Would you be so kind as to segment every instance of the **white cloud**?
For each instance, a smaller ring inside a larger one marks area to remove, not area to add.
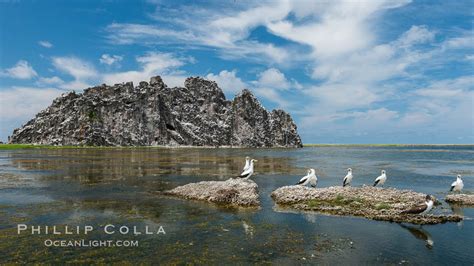
[[[229,94],[233,93],[234,94],[239,92],[243,89],[248,87],[246,83],[242,81],[239,77],[236,76],[236,70],[229,71],[227,70],[222,70],[218,75],[211,73],[206,76],[207,79],[215,81],[218,85],[224,92]]]
[[[436,98],[440,98],[445,100],[450,97],[454,97],[459,96],[463,93],[470,90],[474,89],[474,77],[470,76],[464,76],[453,79],[448,79],[436,81],[432,82],[429,87],[419,89],[414,92],[414,94],[427,97]]]
[[[354,108],[369,107],[373,103],[381,99],[378,94],[364,84],[359,84],[355,83],[351,84],[347,83],[342,83],[338,84],[326,84],[319,86],[314,86],[304,91],[306,94],[312,96],[318,102],[318,106],[326,112],[330,111],[349,110]]]
[[[245,88],[250,88],[256,95],[276,104],[282,108],[291,106],[291,102],[282,95],[281,91],[287,91],[290,89],[300,89],[301,85],[294,81],[288,81],[284,74],[279,70],[275,68],[271,68],[257,74],[257,79],[255,80],[246,82],[237,76],[237,71],[235,70],[230,71],[226,70],[221,71],[219,74],[215,74],[211,73],[206,76],[207,79],[216,81],[219,86],[228,96],[232,96]]]
[[[177,43],[181,44],[186,43],[187,46],[206,46],[219,48],[218,51],[224,59],[240,59],[244,57],[250,60],[259,61],[269,60],[278,63],[283,63],[287,61],[289,57],[289,52],[288,50],[270,43],[265,43],[249,40],[241,40],[233,42],[228,40],[220,39],[225,37],[216,33],[214,29],[206,30],[205,26],[197,27],[192,31],[178,31],[170,29],[164,29],[158,26],[138,24],[121,24],[115,23],[108,26],[106,30],[110,33],[108,37],[109,41],[114,44],[133,44],[137,43],[145,45],[149,45],[159,43]]]
[[[420,26],[414,25],[399,38],[398,42],[402,47],[406,47],[418,44],[429,42],[433,40],[435,36],[435,32],[431,31],[425,26],[424,25]]]
[[[101,74],[95,69],[94,65],[84,60],[74,56],[68,56],[66,57],[53,57],[52,60],[54,67],[60,71],[73,77],[72,81],[61,83],[63,84],[57,84],[62,88],[70,90],[82,90],[95,84],[96,84]]]
[[[183,74],[173,73],[172,74],[166,75],[161,75],[161,77],[164,83],[169,87],[183,87],[185,80],[189,77]]]
[[[467,61],[474,61],[474,54],[468,54],[470,55],[466,55],[465,58]]]
[[[294,1],[291,10],[297,10],[301,16],[300,21],[292,21],[284,18],[266,24],[267,28],[274,34],[286,39],[302,44],[310,46],[313,52],[312,56],[320,60],[324,58],[339,57],[368,48],[374,41],[375,37],[370,28],[370,22],[374,15],[382,11],[408,3],[406,1],[340,1],[324,2],[324,4]]]
[[[110,66],[111,65],[118,63],[123,60],[123,56],[115,55],[103,54],[100,59],[99,58],[100,63],[105,64]]]
[[[450,38],[445,41],[442,46],[446,49],[466,49],[464,48],[472,49],[474,44],[474,34],[471,33],[473,32],[471,32],[462,36]]]
[[[37,84],[41,86],[46,85],[50,86],[53,85],[59,85],[64,84],[64,81],[60,78],[56,76],[52,76],[54,77],[40,77],[37,82]]]
[[[48,41],[42,40],[43,41],[39,41],[38,44],[43,47],[48,48],[52,48],[53,46],[53,44],[52,43]]]
[[[363,123],[365,127],[371,124],[378,124],[384,122],[391,121],[399,117],[398,111],[389,110],[386,108],[380,108],[376,109],[369,109],[365,111],[355,111],[335,113],[331,114],[327,114],[319,116],[316,116],[316,122],[332,122],[334,121],[352,119],[352,122],[360,125]]]
[[[287,79],[284,74],[277,69],[275,68],[270,68],[266,70],[259,74],[259,78],[256,83],[257,83],[257,85],[261,87],[265,87],[277,89],[289,89],[291,86],[290,82]]]
[[[0,124],[10,121],[25,121],[35,116],[37,113],[50,105],[53,99],[65,92],[65,91],[54,88],[41,88],[41,89],[29,87],[14,87],[10,88],[2,88],[0,91]]]
[[[405,78],[416,79],[416,75],[406,70],[433,55],[429,52],[422,52],[414,48],[415,45],[432,41],[434,37],[434,33],[424,26],[413,26],[390,43],[372,45],[361,51],[357,51],[344,56],[321,57],[315,66],[312,74],[313,78],[321,81],[319,85],[312,86],[304,89],[305,93],[313,98],[321,109],[319,113],[308,112],[308,119],[323,119],[334,118],[333,114],[337,116],[346,116],[354,113],[353,109],[365,108],[370,109],[396,96],[397,97],[406,97],[397,91],[396,83],[387,81],[399,78]],[[371,121],[377,121],[369,119],[367,123]],[[357,116],[358,121],[362,118]],[[355,114],[361,112],[356,110]]]
[[[71,56],[66,57],[53,57],[52,60],[53,65],[59,70],[74,77],[76,80],[80,80],[97,77],[98,73],[93,65],[77,57]]]
[[[473,79],[470,75],[453,79],[448,79],[433,81],[426,87],[413,90],[403,97],[402,101],[406,107],[399,110],[392,110],[387,107],[372,108],[369,104],[366,110],[338,110],[327,111],[319,105],[314,115],[303,117],[302,131],[312,130],[312,125],[317,123],[319,132],[312,134],[333,135],[340,139],[350,138],[356,135],[362,135],[375,136],[373,141],[389,141],[403,135],[402,139],[409,139],[413,141],[429,141],[439,134],[450,136],[473,136],[474,130],[474,108],[472,104],[474,102]],[[380,135],[386,136],[386,139],[382,138],[375,140]]]
[[[141,81],[147,81],[151,76],[161,75],[164,81],[170,80],[168,85],[172,86],[171,83],[182,85],[184,81],[181,73],[177,70],[180,66],[184,65],[185,61],[191,61],[194,59],[184,59],[175,57],[173,54],[165,53],[150,52],[142,56],[138,56],[136,59],[140,66],[140,70],[136,70],[104,74],[102,78],[103,82],[108,84],[112,84],[131,81],[136,84]]]
[[[333,1],[329,2],[293,1],[282,0],[280,1],[263,1],[256,3],[234,4],[230,6],[224,5],[218,5],[205,9],[193,6],[187,6],[172,10],[164,10],[158,5],[156,12],[152,17],[161,22],[159,25],[147,24],[112,23],[105,29],[109,32],[108,39],[115,44],[131,44],[184,43],[188,46],[204,46],[218,48],[218,52],[225,58],[235,59],[244,57],[253,60],[265,60],[279,64],[287,64],[291,61],[300,60],[304,61],[310,59],[306,56],[297,56],[294,47],[277,46],[273,43],[267,43],[248,38],[253,30],[260,26],[266,27],[271,33],[285,39],[311,47],[313,53],[312,57],[324,57],[339,56],[370,47],[375,38],[371,30],[371,20],[385,10],[402,6],[410,2],[405,0],[395,1]],[[163,13],[171,14],[163,18]],[[293,13],[296,18],[290,18]]]
[[[254,88],[254,90],[257,95],[266,99],[269,101],[277,104],[279,108],[290,108],[293,102],[288,98],[288,94],[294,92],[290,90],[298,90],[303,88],[297,81],[293,80],[288,80],[284,73],[282,73],[279,69],[273,68],[269,68],[257,74],[257,79],[250,82]]]
[[[16,65],[10,68],[4,70],[1,74],[1,76],[4,76],[17,79],[30,79],[37,76],[37,73],[33,68],[28,62],[24,60],[21,60],[16,63]]]

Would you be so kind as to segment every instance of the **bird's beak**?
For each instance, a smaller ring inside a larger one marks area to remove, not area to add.
[[[258,162],[258,160],[254,160],[254,162]]]

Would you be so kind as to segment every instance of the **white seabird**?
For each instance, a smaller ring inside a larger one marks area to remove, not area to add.
[[[456,181],[455,181],[451,184],[451,188],[450,191],[456,191],[458,192],[462,190],[464,186],[463,181],[461,178],[461,175],[458,174],[457,177]]]
[[[257,162],[257,160],[253,159],[251,159],[249,163],[249,167],[241,173],[238,177],[240,178],[247,179],[251,177],[254,171],[254,162]]]
[[[297,185],[305,186],[309,184],[312,186],[310,187],[316,187],[317,183],[317,177],[315,173],[315,169],[312,169],[312,168],[308,170],[307,175],[301,178]]]
[[[385,170],[382,170],[381,173],[381,175],[376,178],[373,186],[375,187],[375,186],[379,185],[379,184],[383,186],[387,179],[386,173]]]
[[[432,195],[426,195],[425,202],[422,204],[413,207],[413,208],[400,212],[403,214],[425,214],[432,210],[434,204],[433,199],[431,196]]]
[[[251,157],[247,156],[245,158],[245,164],[243,168],[243,171],[245,171],[249,168],[250,164],[250,158]]]
[[[346,185],[351,185],[351,182],[353,177],[352,173],[352,169],[350,168],[347,169],[348,172],[346,176],[344,177],[343,182],[343,187],[348,186]]]

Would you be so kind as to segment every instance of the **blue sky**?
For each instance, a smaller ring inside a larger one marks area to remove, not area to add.
[[[72,90],[79,91],[93,85],[145,80],[154,75],[161,75],[169,86],[182,86],[185,77],[199,75],[218,82],[229,99],[244,88],[250,88],[268,109],[281,108],[289,111],[296,121],[304,143],[474,143],[474,63],[473,6],[472,1],[222,1],[4,1],[0,3],[0,139],[5,141],[13,129],[25,123],[62,93]]]

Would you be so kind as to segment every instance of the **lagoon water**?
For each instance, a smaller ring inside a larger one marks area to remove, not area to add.
[[[0,151],[0,264],[9,262],[72,263],[104,262],[226,264],[230,263],[329,264],[436,264],[472,265],[474,261],[474,209],[443,204],[433,211],[441,213],[455,213],[465,215],[465,220],[459,223],[419,226],[367,220],[363,218],[330,216],[313,213],[285,212],[275,207],[270,195],[275,188],[295,183],[309,167],[316,168],[320,187],[340,185],[348,167],[354,168],[353,186],[370,185],[382,169],[386,169],[388,178],[386,186],[434,194],[438,198],[443,199],[457,173],[463,174],[466,191],[474,192],[474,146],[322,146],[299,149],[192,149],[136,148],[28,149]],[[259,185],[262,206],[258,209],[235,209],[203,202],[191,201],[161,196],[160,192],[191,182],[206,180],[225,180],[240,172],[245,155],[258,159],[252,179]],[[30,225],[82,226],[89,225],[100,228],[108,224],[134,226],[144,231],[147,226],[152,231],[162,226],[167,234],[138,235],[106,234],[99,230],[87,235],[32,235],[28,233],[17,234],[16,227],[19,223]],[[139,240],[139,247],[46,247],[43,242],[48,239],[84,240]],[[433,241],[432,246],[427,245],[426,238]]]

